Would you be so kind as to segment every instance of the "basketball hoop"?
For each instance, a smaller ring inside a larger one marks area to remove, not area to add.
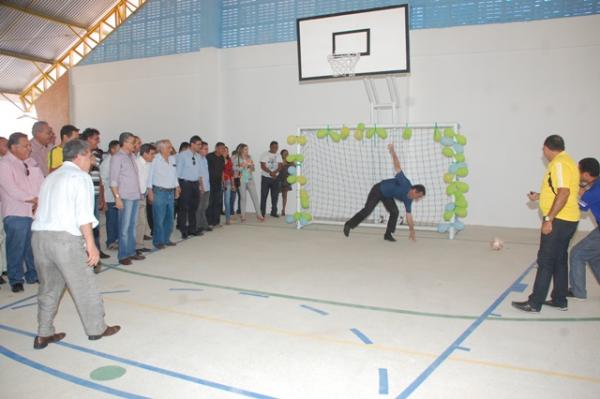
[[[326,57],[329,63],[334,77],[349,77],[354,76],[355,72],[355,67],[360,58],[360,53],[350,53],[348,54],[331,54]]]

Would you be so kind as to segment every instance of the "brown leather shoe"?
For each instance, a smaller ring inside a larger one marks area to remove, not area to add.
[[[101,334],[99,335],[94,335],[88,336],[89,341],[90,340],[98,340],[104,337],[112,336],[113,335],[120,331],[121,327],[117,325],[113,326],[107,326],[106,330]]]
[[[129,258],[125,258],[120,260],[119,259],[119,263],[122,265],[127,265],[127,266],[132,264],[131,259]]]
[[[165,248],[165,245],[161,244],[159,244],[155,246],[156,248],[160,250]]]
[[[141,260],[139,261],[146,259],[146,257],[145,256],[136,254],[135,256],[130,257],[130,259],[135,260]]]
[[[66,334],[64,333],[58,333],[51,336],[45,337],[36,336],[34,340],[34,346],[33,344],[34,349],[42,349],[48,346],[49,343],[54,343],[58,342],[64,338],[65,338]]]

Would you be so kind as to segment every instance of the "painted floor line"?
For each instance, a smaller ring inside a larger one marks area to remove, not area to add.
[[[349,330],[360,339],[363,343],[368,345],[372,345],[373,343],[366,335],[356,328],[353,328]]]
[[[13,306],[31,299],[37,297],[37,294],[35,294],[10,303],[0,306],[0,310],[4,310],[5,309]]]
[[[309,306],[310,305],[301,304],[299,306],[312,311],[316,313],[320,314],[324,316],[330,314],[322,310]]]
[[[508,288],[504,290],[496,300],[452,343],[447,347],[445,351],[436,358],[418,377],[395,398],[398,399],[406,399],[421,385],[426,381],[437,368],[445,362],[448,358],[489,316],[506,298],[512,292],[520,285],[522,280],[533,268],[536,263],[534,260],[524,271]]]
[[[275,399],[274,397],[261,394],[227,385],[204,379],[169,370],[110,354],[98,351],[77,345],[68,343],[64,340],[53,344],[86,353],[113,361],[115,361],[142,369],[171,377],[200,385],[206,386],[220,390],[245,396],[258,399]],[[32,333],[2,324],[0,324],[0,329],[31,337],[37,336]]]
[[[239,292],[240,295],[254,296],[256,297],[265,298],[269,298],[269,296],[261,293],[251,292],[245,291]]]
[[[379,394],[381,395],[385,395],[389,394],[388,379],[388,370],[385,368],[380,368],[378,369],[379,377]]]
[[[197,288],[169,288],[169,291],[203,291],[203,289]]]
[[[11,307],[11,310],[15,310],[26,307],[35,306],[39,303],[36,300],[36,302],[20,305]]]
[[[346,302],[328,300],[269,292],[221,285],[152,274],[119,267],[112,268],[117,271],[134,275],[161,280],[200,286],[238,292],[242,291],[247,292],[251,292],[273,297],[292,300],[304,301],[329,305],[358,309],[407,315],[424,317],[454,319],[467,320],[476,320],[479,316],[423,312],[408,310],[350,303]],[[500,321],[539,322],[596,322],[600,321],[600,317],[569,317],[553,318],[531,317],[490,317],[489,320]]]
[[[147,399],[148,397],[138,395],[126,392],[95,383],[58,370],[51,368],[27,358],[24,357],[10,350],[3,346],[0,346],[0,353],[10,359],[42,372],[44,372],[53,376],[78,385],[118,397],[129,399]]]

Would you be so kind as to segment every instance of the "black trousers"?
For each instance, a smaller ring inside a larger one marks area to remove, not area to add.
[[[277,179],[263,176],[261,176],[261,196],[260,207],[262,216],[265,216],[266,212],[266,201],[270,190],[271,198],[271,215],[277,214],[277,207],[279,192],[279,182]]]
[[[539,309],[546,300],[551,280],[555,283],[550,297],[558,304],[562,306],[567,305],[568,281],[568,249],[570,241],[577,229],[578,222],[571,222],[558,219],[552,220],[552,232],[547,235],[541,234],[540,245],[538,252],[537,261],[538,267],[534,284],[533,291],[529,298],[530,305]]]
[[[153,214],[152,203],[150,202],[146,199],[143,200],[146,201],[146,215],[149,227],[151,231],[151,235],[153,235]]]
[[[395,232],[395,230],[399,215],[399,211],[394,199],[392,198],[385,198],[381,192],[380,187],[380,183],[376,183],[372,188],[369,193],[364,207],[351,218],[347,223],[350,228],[355,228],[365,219],[371,214],[379,202],[382,202],[387,211],[389,212],[390,216],[387,223],[386,234],[390,234]]]
[[[211,181],[210,191],[209,204],[206,213],[207,221],[210,226],[215,226],[220,224],[221,211],[223,206],[223,199],[222,182],[213,185]]]
[[[197,228],[196,223],[196,213],[199,203],[200,194],[199,189],[199,183],[187,180],[179,179],[179,182],[181,191],[179,199],[179,207],[177,215],[177,224],[183,236],[196,232]]]

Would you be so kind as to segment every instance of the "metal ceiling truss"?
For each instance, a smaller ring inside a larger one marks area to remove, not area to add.
[[[46,20],[51,22],[68,26],[76,27],[85,31],[88,27],[82,24],[77,22],[64,19],[56,16],[52,16],[29,8],[13,4],[9,4],[2,2],[0,5],[14,10]]]
[[[52,64],[49,68],[43,69],[38,65],[39,60],[31,60],[39,71],[40,75],[33,83],[20,93],[20,99],[25,111],[30,111],[33,107],[35,102],[39,97],[43,93],[59,78],[67,71],[76,65],[99,44],[128,18],[140,8],[148,0],[120,0],[114,7],[109,10],[101,20],[88,29],[82,34],[73,29],[73,25],[68,24],[75,35],[79,37],[76,43],[62,56],[57,60],[52,62]]]

